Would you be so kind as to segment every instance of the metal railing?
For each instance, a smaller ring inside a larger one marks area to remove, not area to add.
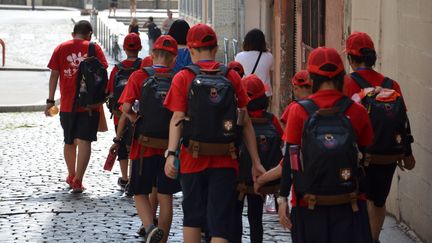
[[[224,52],[224,64],[227,65],[230,60],[234,60],[236,55],[237,54],[239,49],[238,44],[238,40],[234,39],[231,39],[232,55],[231,57],[230,54],[230,49],[229,44],[230,40],[228,38],[224,38],[224,44],[223,48]]]
[[[106,23],[100,20],[97,16],[97,15],[92,14],[91,17],[91,21],[93,28],[94,33],[96,37],[102,46],[108,53],[111,57],[113,57],[116,61],[120,61],[121,59],[121,49],[118,44],[118,42],[119,36],[113,33],[112,31]]]
[[[0,44],[2,47],[2,65],[4,68],[5,64],[5,58],[6,60],[5,53],[5,43],[1,38],[0,40]]]

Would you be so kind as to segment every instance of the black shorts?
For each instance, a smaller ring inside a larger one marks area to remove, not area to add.
[[[117,153],[118,159],[118,161],[125,160],[127,160],[129,156],[129,151],[128,147],[123,139],[119,144],[118,155]],[[117,129],[118,127],[116,124],[115,126],[115,130],[117,133]]]
[[[67,144],[73,144],[75,139],[79,139],[88,141],[92,142],[97,140],[97,134],[99,122],[99,116],[100,116],[99,112],[94,111],[90,114],[89,112],[60,112],[60,120],[64,133],[64,142]]]
[[[147,195],[151,193],[153,186],[157,187],[158,194],[164,194],[171,195],[180,191],[181,189],[179,181],[168,178],[165,174],[164,170],[165,162],[165,158],[160,155],[155,155],[157,156],[148,157],[141,159],[132,161],[132,169],[130,183],[129,192],[134,195]]]
[[[314,243],[318,242],[323,243],[371,243],[373,242],[370,229],[366,201],[358,201],[359,211],[353,212],[351,204],[347,204],[335,206],[317,206],[312,210],[305,207],[293,207],[291,213],[291,218],[293,225],[291,232],[292,242],[295,243]]]
[[[186,174],[181,174],[181,181],[183,192],[183,200],[182,204],[184,215],[183,225],[186,227],[203,228],[207,226],[210,237],[220,237],[228,240],[232,229],[235,218],[236,188],[236,173],[234,169],[222,168],[216,169],[208,169],[202,172]]]
[[[386,200],[389,194],[392,182],[393,177],[397,164],[393,163],[394,164],[381,165],[371,164],[365,168],[366,174],[365,181],[366,189],[365,187],[366,192],[366,196],[368,200],[372,201],[376,207],[381,207],[385,206]]]
[[[111,8],[117,8],[118,6],[118,2],[111,2],[110,5]]]

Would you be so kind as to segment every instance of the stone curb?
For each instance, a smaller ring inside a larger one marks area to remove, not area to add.
[[[46,72],[51,70],[47,68],[27,68],[11,67],[0,67],[0,71],[29,71],[42,72]]]
[[[35,11],[76,11],[80,9],[63,7],[53,6],[35,6]],[[3,10],[32,10],[32,8],[31,6],[23,5],[0,5],[0,9]]]
[[[23,112],[40,112],[45,111],[46,104],[41,105],[37,104],[33,104],[35,105],[21,105],[1,106],[0,104],[0,113],[4,113]],[[59,100],[56,100],[55,105],[59,105]]]

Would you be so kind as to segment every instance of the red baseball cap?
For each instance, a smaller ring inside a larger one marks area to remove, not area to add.
[[[340,56],[336,50],[337,49],[326,47],[318,47],[309,54],[307,68],[307,72],[323,76],[330,78],[334,77],[343,71],[344,71],[344,65],[342,61]]]
[[[133,51],[139,50],[142,48],[141,44],[141,40],[139,36],[135,33],[129,33],[124,39],[123,49]]]
[[[244,76],[244,70],[243,65],[236,61],[232,61],[228,63],[228,68],[232,69],[238,73],[241,77]]]
[[[253,100],[257,98],[259,98],[265,95],[266,89],[262,80],[256,75],[254,73],[243,78],[242,81],[244,83],[244,87],[246,87],[247,93],[250,99]]]
[[[303,86],[307,85],[312,86],[312,84],[309,78],[309,75],[307,71],[306,70],[302,70],[298,72],[297,72],[294,76],[291,81],[292,85],[299,86]]]
[[[362,56],[362,55],[360,51],[362,48],[366,48],[374,50],[374,44],[370,36],[367,34],[363,32],[353,32],[348,38],[346,42],[345,52],[352,55],[358,56]]]
[[[153,50],[163,50],[171,53],[175,55],[179,54],[178,53],[178,46],[176,40],[172,37],[168,35],[162,35],[156,40],[153,46]]]
[[[213,46],[217,45],[217,38],[216,34],[213,29],[209,26],[205,24],[199,23],[190,28],[187,34],[187,46],[191,48],[197,48],[202,47]]]

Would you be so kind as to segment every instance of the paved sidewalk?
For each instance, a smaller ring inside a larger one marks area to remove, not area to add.
[[[58,116],[51,118],[45,118],[41,111],[33,113],[6,113],[0,114],[0,131],[2,135],[0,139],[0,170],[3,176],[0,177],[0,196],[0,242],[70,241],[79,242],[86,241],[95,242],[117,242],[124,241],[128,242],[143,240],[134,233],[141,226],[131,199],[123,196],[118,190],[116,182],[120,172],[117,164],[112,172],[106,172],[102,169],[113,134],[112,120],[109,120],[110,131],[105,133],[99,133],[97,142],[93,144],[91,159],[84,183],[88,190],[82,195],[69,194],[64,181],[66,174],[66,167],[63,160],[62,149],[62,133],[59,122]],[[282,231],[278,224],[275,215],[265,215],[266,242],[289,242],[289,234]],[[173,227],[170,237],[170,242],[182,242],[182,230],[181,193],[175,195]]]
[[[62,133],[59,122],[59,117],[46,118],[40,111],[32,113],[0,113],[0,170],[2,175],[0,181],[0,242],[39,242],[44,241],[51,242],[55,241],[64,242],[138,242],[142,240],[135,233],[140,224],[133,203],[132,199],[122,196],[117,187],[116,182],[119,175],[119,169],[116,164],[112,172],[107,172],[102,169],[113,135],[112,121],[108,120],[110,132],[99,133],[97,142],[93,143],[91,160],[83,183],[89,189],[82,195],[69,194],[64,181],[66,174],[66,169],[62,152],[63,148]],[[290,242],[289,233],[282,230],[275,215],[265,214],[264,218],[265,238],[264,242]],[[386,243],[406,243],[413,242],[396,223],[392,218],[388,217],[383,232],[381,242]],[[182,242],[182,224],[181,193],[175,195],[173,224],[169,242]],[[245,215],[243,216],[245,232],[248,232],[248,223]],[[248,236],[244,236],[244,242],[249,242]]]

